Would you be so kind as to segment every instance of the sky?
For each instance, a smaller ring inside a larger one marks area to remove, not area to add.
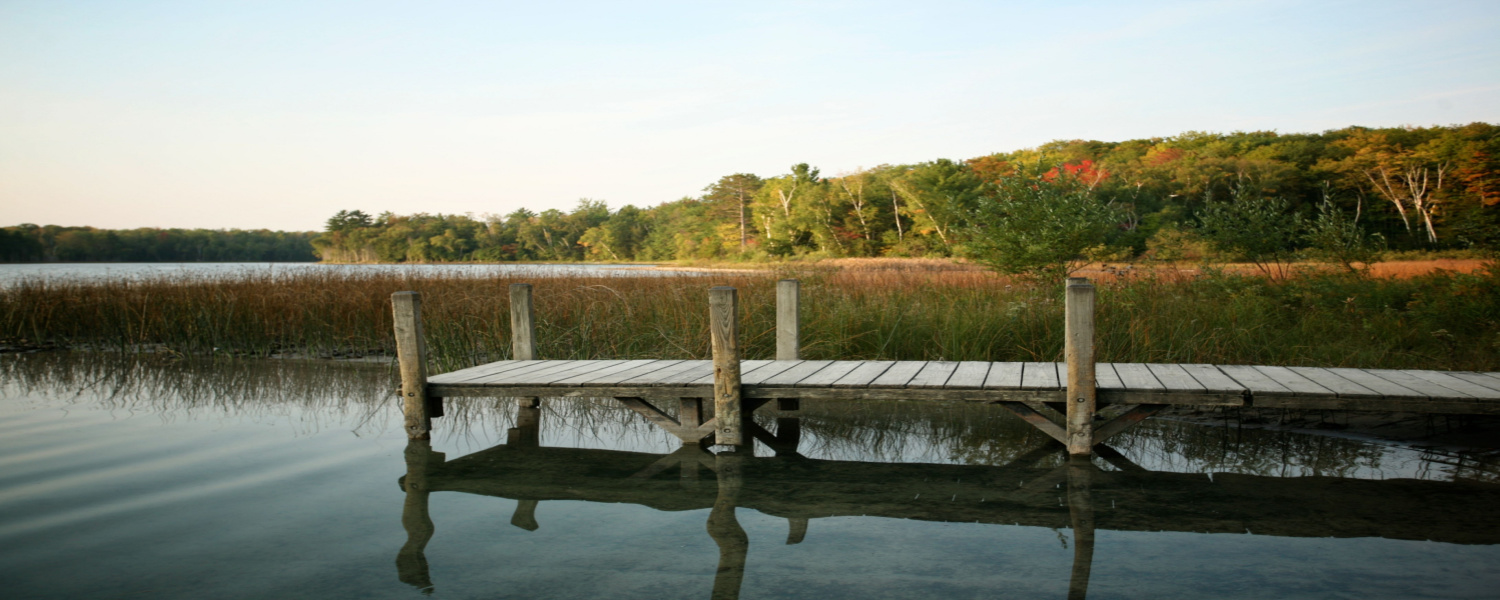
[[[724,175],[747,172],[770,178],[806,161],[830,176],[872,166],[967,158],[1065,139],[1124,140],[1199,131],[1316,132],[1348,126],[1429,126],[1500,120],[1500,2],[1250,1],[1132,2],[521,2],[220,2],[0,0],[0,225],[28,223],[115,228],[158,227],[317,230],[337,210],[484,215],[575,206],[582,197],[644,207],[695,195]]]

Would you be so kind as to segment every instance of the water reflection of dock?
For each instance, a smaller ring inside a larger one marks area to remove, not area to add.
[[[1113,468],[1105,471],[1084,457],[1061,458],[1065,448],[1052,443],[1002,466],[873,463],[808,459],[797,454],[797,419],[781,419],[775,431],[758,436],[778,455],[758,458],[743,450],[715,454],[692,444],[670,454],[541,447],[538,432],[539,408],[521,407],[508,443],[452,460],[432,451],[427,441],[413,439],[407,449],[406,506],[402,519],[410,537],[397,560],[402,581],[421,587],[431,587],[423,549],[435,530],[426,505],[430,492],[452,491],[518,500],[512,524],[531,531],[540,527],[534,515],[538,502],[560,500],[634,504],[664,511],[709,510],[707,529],[721,550],[713,598],[737,597],[749,542],[733,513],[738,507],[788,519],[788,544],[816,534],[818,518],[856,516],[1071,529],[1074,533],[1074,563],[1070,597],[1084,597],[1093,560],[1094,530],[1184,532],[1309,537],[1371,537],[1467,544],[1500,544],[1500,519],[1487,509],[1500,501],[1500,490],[1490,485],[1406,480],[1364,480],[1329,477],[1282,478],[1251,475],[1151,472],[1102,446],[1098,455]]]

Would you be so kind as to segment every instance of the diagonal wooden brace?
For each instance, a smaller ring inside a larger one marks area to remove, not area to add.
[[[705,423],[695,426],[685,426],[675,419],[648,402],[641,398],[617,397],[617,401],[645,417],[649,421],[674,435],[684,442],[690,444],[699,442],[709,436],[714,434],[717,423],[717,418],[711,419]]]
[[[1159,411],[1167,407],[1166,405],[1154,404],[1144,404],[1135,406],[1107,423],[1094,428],[1092,443],[1097,446],[1111,437],[1132,427]]]
[[[1060,442],[1067,444],[1067,431],[1047,416],[1024,403],[1018,402],[999,402],[998,404],[1020,417],[1047,435]]]

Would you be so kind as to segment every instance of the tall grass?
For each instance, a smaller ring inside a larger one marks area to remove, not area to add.
[[[185,354],[380,356],[393,355],[389,294],[407,289],[423,293],[425,327],[434,369],[444,371],[509,357],[507,286],[523,279],[322,271],[277,275],[251,273],[211,278],[172,276],[140,281],[66,282],[31,280],[0,289],[0,338],[14,346],[49,344],[128,351],[163,350]],[[1500,370],[1500,273],[1488,270],[1467,274],[1439,273],[1402,279],[1375,279],[1316,273],[1281,281],[1221,272],[1190,276],[1162,274],[1100,281],[1098,327],[1101,360],[1114,361]],[[1058,360],[1062,352],[1062,286],[1015,282],[980,271],[837,269],[802,270],[804,357],[824,359]],[[742,345],[749,359],[774,355],[774,274],[733,273],[628,277],[526,277],[535,287],[539,353],[544,358],[704,358],[708,357],[707,289],[718,284],[740,288]]]

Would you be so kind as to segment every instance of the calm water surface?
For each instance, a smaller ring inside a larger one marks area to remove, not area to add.
[[[403,436],[387,367],[290,361],[144,362],[62,354],[0,355],[0,595],[7,598],[533,598],[1495,598],[1500,587],[1500,486],[1491,463],[1349,439],[1156,421],[1114,439],[1102,458],[1070,463],[1024,424],[989,406],[807,403],[796,413],[761,410],[767,440],[750,453],[717,455],[681,446],[610,400],[548,400],[536,411],[500,399],[450,403],[431,443],[408,444]]]
[[[641,268],[649,265],[613,264],[408,264],[349,265],[311,263],[30,263],[26,264],[0,264],[0,286],[27,279],[70,280],[140,279],[162,277],[207,277],[230,276],[249,273],[258,274],[286,275],[327,270],[351,273],[380,273],[445,274],[477,277],[521,274],[537,276],[578,275],[602,275],[637,276],[662,272]]]

